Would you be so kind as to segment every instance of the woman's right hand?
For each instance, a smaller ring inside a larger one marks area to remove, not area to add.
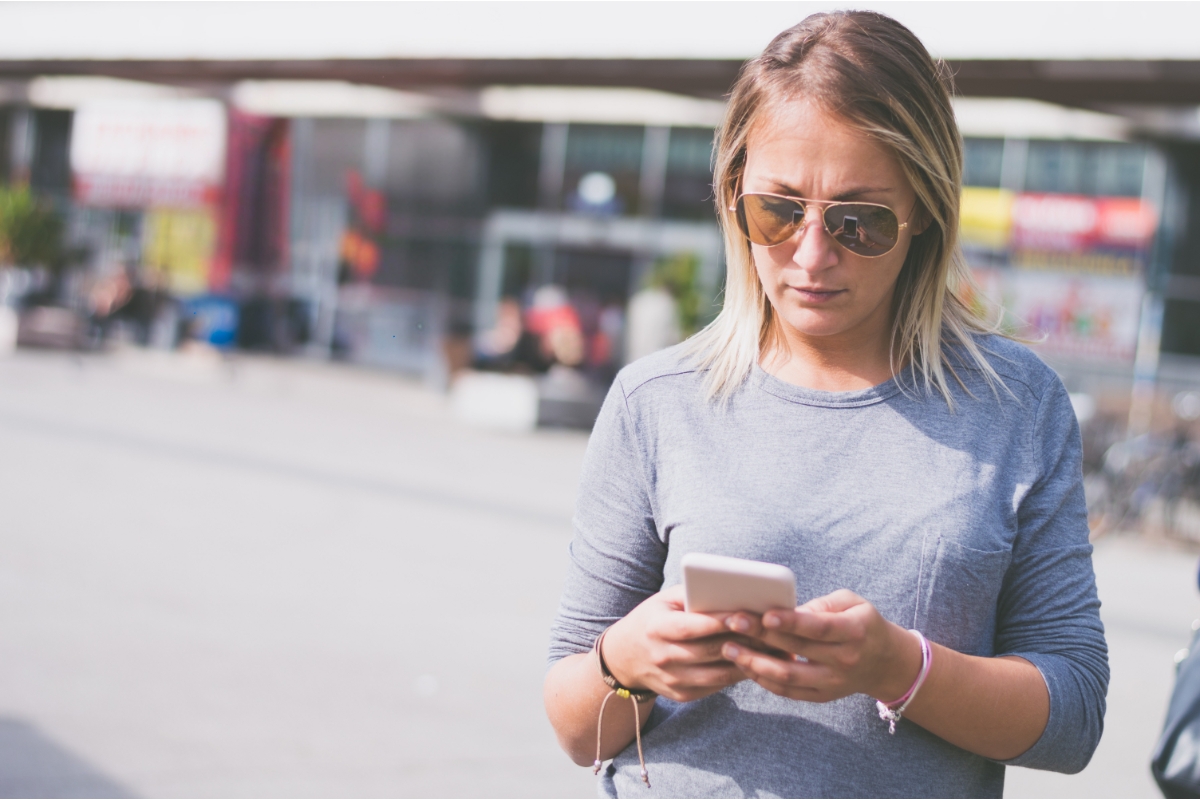
[[[603,640],[603,658],[610,672],[621,685],[631,689],[648,689],[671,700],[685,702],[699,699],[748,678],[739,668],[721,655],[721,648],[726,642],[735,641],[746,644],[744,637],[730,632],[725,623],[725,615],[714,616],[685,612],[683,587],[678,585],[649,597],[611,627]]]

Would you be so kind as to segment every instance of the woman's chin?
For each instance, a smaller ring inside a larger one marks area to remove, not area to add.
[[[805,310],[800,313],[795,313],[780,317],[785,325],[790,328],[790,332],[803,337],[828,337],[844,333],[853,327],[853,320],[848,319],[845,314]]]

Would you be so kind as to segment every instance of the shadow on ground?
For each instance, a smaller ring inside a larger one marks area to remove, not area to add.
[[[130,790],[104,775],[91,765],[54,742],[34,726],[19,719],[0,717],[0,798],[74,798],[85,797],[108,798],[130,798],[135,796]]]

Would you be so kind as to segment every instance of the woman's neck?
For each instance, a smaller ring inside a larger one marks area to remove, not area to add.
[[[802,387],[831,392],[860,390],[884,383],[893,377],[889,337],[886,330],[849,331],[835,336],[807,336],[777,320],[779,330],[760,358],[761,368],[778,379]]]

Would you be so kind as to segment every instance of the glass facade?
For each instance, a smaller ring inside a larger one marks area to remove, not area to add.
[[[1033,140],[1029,142],[1025,174],[1025,190],[1031,192],[1123,197],[1139,197],[1142,193],[1143,173],[1146,155],[1145,148],[1136,144]]]
[[[711,163],[714,131],[708,129],[696,128],[673,128],[670,133],[662,211],[664,217],[674,219],[701,220],[714,220]]]
[[[1004,145],[1004,139],[980,138],[965,138],[964,143],[964,162],[963,183],[967,186],[997,188],[1001,186]]]
[[[570,211],[596,211],[617,215],[629,215],[640,213],[640,192],[645,128],[637,126],[570,125],[568,132],[566,154],[563,172],[563,189],[559,207]],[[595,173],[609,176],[613,183],[611,196],[603,201],[598,197],[589,197],[585,185],[580,184],[584,177]]]

